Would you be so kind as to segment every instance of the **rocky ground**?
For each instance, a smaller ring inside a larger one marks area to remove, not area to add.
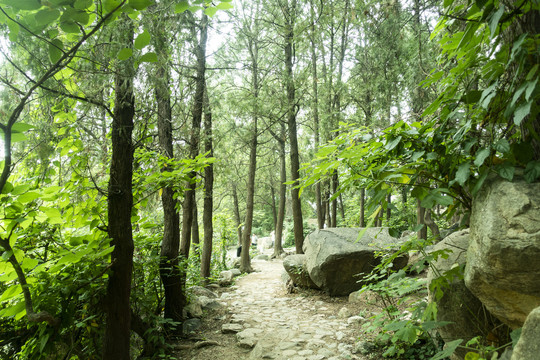
[[[371,314],[373,309],[368,309],[358,304],[349,304],[347,298],[331,298],[318,291],[303,290],[289,294],[281,278],[283,268],[281,260],[251,262],[256,272],[237,278],[235,285],[220,290],[219,302],[224,306],[203,316],[203,324],[190,339],[178,344],[177,358],[199,360],[273,359],[280,360],[299,360],[378,359],[377,355],[361,355],[367,352],[361,337],[361,325],[365,320],[361,315]]]

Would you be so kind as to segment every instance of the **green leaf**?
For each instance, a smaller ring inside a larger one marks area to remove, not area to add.
[[[4,291],[0,297],[0,302],[2,302],[10,299],[22,293],[22,287],[18,284],[16,284],[11,286],[6,290]]]
[[[41,206],[40,209],[47,217],[47,222],[50,224],[62,224],[65,222],[64,221],[60,212],[57,208],[54,208]]]
[[[212,17],[217,13],[218,9],[215,7],[209,7],[204,10],[204,13],[208,16]]]
[[[47,25],[52,23],[57,19],[60,17],[60,11],[56,9],[47,8],[47,9],[40,10],[35,16],[36,23],[40,25]]]
[[[535,81],[529,81],[527,84],[525,95],[525,100],[528,101],[529,101],[530,97],[535,89],[538,81],[538,78],[537,78],[533,80]]]
[[[49,58],[51,62],[53,64],[57,62],[63,55],[63,43],[58,39],[53,39],[49,45]]]
[[[451,356],[457,348],[463,341],[462,339],[458,339],[447,343],[445,343],[444,350],[439,352],[433,357],[432,356],[431,360],[442,360],[447,358]]]
[[[520,126],[521,123],[526,116],[530,114],[531,107],[532,103],[532,101],[527,102],[529,103],[523,104],[517,108],[514,114],[514,122],[516,126]]]
[[[180,2],[176,4],[175,9],[175,13],[182,13],[186,11],[189,7],[190,6],[188,2],[186,1],[180,1]]]
[[[110,12],[111,12],[115,9],[121,4],[121,0],[104,0],[103,3],[105,11],[109,13]]]
[[[509,164],[505,163],[500,165],[495,168],[495,171],[503,178],[509,181],[512,181],[514,176],[515,171],[515,167]]]
[[[93,2],[92,0],[76,0],[73,6],[76,9],[83,10],[87,9],[92,6]]]
[[[133,50],[130,48],[123,48],[123,49],[119,51],[117,55],[117,59],[123,61],[129,59],[133,54]]]
[[[525,180],[529,183],[535,182],[539,177],[540,179],[540,161],[532,161],[527,164],[527,165],[524,172],[524,176]]]
[[[222,2],[216,6],[217,9],[224,10],[232,9],[234,6],[229,2]]]
[[[476,182],[473,188],[472,193],[473,196],[480,190],[487,177],[489,173],[489,170],[486,169],[480,176]]]
[[[60,23],[60,28],[65,32],[69,34],[76,34],[80,32],[80,29],[78,25],[73,21],[69,20],[70,21],[65,21]]]
[[[25,123],[21,123],[17,122],[19,123],[15,123],[12,128],[12,133],[17,132],[21,132],[19,133],[25,132],[35,127],[31,125]]]
[[[478,102],[481,98],[483,92],[478,90],[472,90],[468,92],[460,99],[466,104],[474,104]]]
[[[21,203],[24,204],[31,202],[36,199],[40,197],[40,195],[38,192],[34,191],[29,191],[19,196],[17,200]]]
[[[479,360],[481,358],[479,353],[469,352],[465,355],[464,360]]]
[[[134,45],[135,48],[139,50],[143,49],[145,47],[150,44],[151,37],[150,33],[146,30],[144,30],[143,33],[139,34],[135,40]]]
[[[490,39],[491,37],[491,40],[494,36],[498,26],[500,19],[502,16],[504,12],[504,6],[500,6],[500,7],[492,16],[489,22],[489,27],[491,31]]]
[[[467,162],[460,165],[456,173],[455,179],[462,187],[468,179],[471,173],[470,170],[470,162]]]
[[[0,317],[10,317],[15,316],[23,312],[25,313],[26,312],[25,307],[25,302],[23,301],[19,301],[18,303],[1,311],[0,312]]]
[[[4,0],[1,2],[12,7],[15,9],[22,10],[36,10],[41,8],[42,6],[39,0]]]
[[[385,149],[389,150],[389,151],[393,149],[398,145],[402,138],[402,136],[398,136],[392,140],[387,142],[386,146],[385,144]]]
[[[508,153],[510,150],[510,145],[507,139],[501,139],[494,144],[494,148],[499,152],[503,154]]]
[[[145,9],[149,6],[155,3],[154,2],[153,0],[129,0],[129,2],[128,4],[133,8],[140,11]]]
[[[156,53],[152,52],[148,52],[150,53],[146,53],[140,57],[140,62],[157,62],[158,60]]]
[[[476,157],[474,161],[474,165],[478,167],[482,166],[486,158],[489,157],[490,153],[490,149],[487,149],[485,148],[480,150],[476,153]]]

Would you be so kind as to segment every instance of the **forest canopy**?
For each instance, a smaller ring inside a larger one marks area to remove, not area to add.
[[[261,236],[275,232],[274,253],[278,257],[286,246],[301,254],[304,235],[319,227],[388,225],[395,234],[407,230],[418,231],[418,238],[440,237],[440,230],[455,223],[467,225],[472,199],[492,173],[511,181],[517,175],[532,183],[540,177],[539,1],[484,1],[244,0],[0,0],[0,123],[2,148],[0,167],[0,358],[126,359],[169,353],[168,340],[181,334],[189,285],[211,283],[227,265],[227,250],[240,246],[249,250],[252,233]],[[242,251],[240,271],[251,272],[249,251]]]

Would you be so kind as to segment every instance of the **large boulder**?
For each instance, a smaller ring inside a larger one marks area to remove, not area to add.
[[[288,255],[283,261],[283,265],[294,285],[304,288],[320,289],[311,279],[307,271],[305,261],[306,257],[304,254]]]
[[[466,261],[466,253],[470,242],[469,229],[465,229],[451,234],[433,247],[432,252],[446,250],[450,251],[446,259],[440,255],[427,272],[427,281],[430,291],[433,282],[438,280],[444,283],[442,296],[437,299],[436,293],[429,291],[429,300],[437,302],[437,321],[449,321],[451,323],[437,330],[446,343],[459,339],[463,339],[462,346],[474,337],[496,332],[501,330],[500,322],[487,312],[483,305],[466,286],[461,276],[451,276],[450,280],[445,273],[457,267],[464,268]],[[458,348],[452,359],[464,359],[468,349]]]
[[[529,184],[519,179],[509,182],[499,178],[489,178],[474,199],[470,222],[471,240],[467,256],[467,265],[465,271],[465,284],[482,302],[492,314],[514,329],[522,326],[527,316],[532,310],[540,305],[540,255],[540,183]]]
[[[523,326],[521,335],[514,349],[511,360],[537,360],[540,355],[540,307],[537,307],[529,314]]]
[[[370,273],[375,266],[379,263],[379,259],[374,256],[377,251],[392,251],[399,239],[390,236],[387,228],[368,228],[361,239],[357,239],[363,228],[327,228],[312,232],[304,241],[303,250],[306,255],[306,267],[310,277],[317,286],[332,296],[344,296],[362,288],[361,276]],[[398,269],[404,267],[407,263],[406,258],[399,258],[393,266]]]

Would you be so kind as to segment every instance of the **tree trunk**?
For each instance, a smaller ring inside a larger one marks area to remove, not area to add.
[[[193,193],[194,198],[193,205],[193,212],[192,217],[193,215],[191,235],[193,248],[197,259],[200,255],[200,235],[198,219],[198,209],[197,205],[196,192]]]
[[[318,99],[318,85],[317,62],[317,58],[315,36],[315,13],[313,0],[310,0],[310,31],[311,53],[312,79],[312,95],[313,99],[312,104],[312,110],[314,126],[315,151],[317,151],[320,145]],[[320,184],[318,181],[315,186],[316,204],[316,208],[318,227],[320,229],[324,228],[324,211],[322,203],[321,188]]]
[[[237,227],[238,242],[238,246],[242,246],[242,229],[241,218],[239,208],[239,204],[237,190],[236,184],[233,181],[232,186],[233,203],[234,207],[234,214]]]
[[[332,213],[331,218],[331,227],[337,227],[337,196],[331,203],[331,209]],[[332,193],[333,197],[337,192],[338,182],[338,177],[337,173],[338,172],[334,173],[331,179]]]
[[[291,176],[293,183],[291,187],[291,194],[294,229],[294,234],[296,250],[296,254],[304,254],[302,249],[304,240],[303,233],[303,222],[301,204],[298,187],[299,171],[300,166],[299,158],[295,102],[295,90],[293,78],[293,52],[294,30],[294,23],[296,14],[296,0],[292,0],[291,6],[289,6],[289,0],[285,0],[286,5],[282,8],[285,20],[285,64],[287,85],[286,83],[288,106],[288,129],[290,145],[290,154]]]
[[[387,221],[389,221],[391,216],[391,194],[388,194],[386,198],[387,203],[386,216]]]
[[[131,212],[133,204],[132,186],[133,166],[133,152],[132,135],[134,124],[135,104],[133,90],[134,67],[131,59],[119,63],[118,67],[115,72],[115,103],[112,127],[112,153],[108,191],[108,235],[114,248],[111,257],[112,261],[107,288],[106,301],[106,325],[104,337],[103,360],[130,360],[130,321],[131,317],[130,298],[134,248],[132,235]],[[133,44],[134,32],[132,21],[124,13],[116,32],[118,43],[125,47],[131,48]]]
[[[365,221],[365,190],[366,189],[362,188],[360,194],[360,227],[364,227],[366,226]]]
[[[209,164],[204,171],[205,184],[204,193],[203,228],[204,226],[204,241],[201,262],[201,276],[207,280],[210,276],[210,272],[213,241],[213,222],[212,218],[213,214],[213,195],[214,173],[213,164]],[[205,105],[204,120],[204,133],[205,151],[208,157],[213,157],[212,117],[212,114],[208,97],[208,90],[205,85],[206,90],[204,100]]]
[[[241,272],[253,272],[250,261],[249,252],[251,241],[251,237],[253,218],[254,203],[255,181],[257,166],[258,125],[259,109],[258,101],[259,91],[258,46],[258,20],[254,19],[253,29],[249,29],[254,36],[248,36],[247,43],[251,61],[251,90],[253,98],[252,111],[252,136],[250,144],[250,154],[246,206],[245,230],[243,236],[240,269]],[[257,4],[257,14],[259,7],[259,1]]]
[[[180,272],[178,268],[178,261],[180,238],[180,226],[179,213],[177,207],[177,201],[174,197],[175,193],[173,186],[167,186],[163,188],[161,196],[164,216],[164,229],[160,255],[160,277],[163,284],[165,296],[164,317],[180,323],[183,319],[183,305],[185,301],[180,279]],[[156,74],[154,79],[155,95],[158,109],[157,116],[158,135],[161,152],[166,158],[174,159],[172,124],[172,115],[170,93],[170,75],[168,59],[168,44],[163,32],[158,29],[154,29],[153,34],[156,48],[161,49],[156,67]],[[161,171],[172,171],[169,167],[164,167]]]
[[[418,231],[417,235],[418,239],[422,239],[426,240],[427,238],[427,227],[426,229],[424,218],[426,209],[421,206],[421,202],[419,198],[417,201],[417,223],[418,225],[422,224],[424,226]]]
[[[190,158],[195,159],[199,152],[200,132],[202,117],[204,97],[205,85],[206,57],[207,29],[208,17],[204,14],[201,19],[200,30],[200,39],[196,49],[197,66],[196,83],[196,87],[194,97],[191,134],[190,137]],[[195,200],[194,195],[196,184],[192,181],[187,184],[187,188],[183,205],[183,214],[182,235],[181,239],[180,252],[183,257],[187,259],[189,255],[189,251],[191,243],[191,231],[193,219],[193,208]],[[196,173],[192,172],[189,178],[195,179]],[[197,25],[194,23],[194,27]]]
[[[438,225],[433,221],[432,216],[431,218],[432,213],[431,209],[425,209],[424,221],[427,226],[431,231],[433,236],[437,242],[441,240],[440,231]]]
[[[286,156],[285,152],[286,134],[285,124],[281,122],[281,138],[279,141],[280,173],[280,183],[279,204],[278,215],[276,225],[274,245],[274,251],[273,256],[277,257],[284,252],[282,245],[283,240],[283,226],[285,214],[286,196],[286,183],[287,179],[286,166]]]

